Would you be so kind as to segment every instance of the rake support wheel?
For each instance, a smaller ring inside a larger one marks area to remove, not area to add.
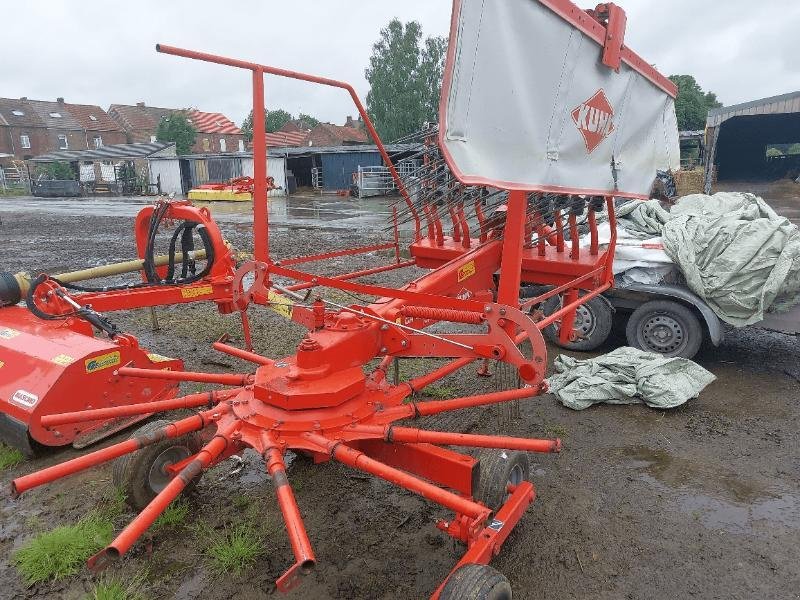
[[[528,454],[520,451],[500,450],[485,450],[480,453],[480,473],[478,489],[476,493],[476,499],[482,502],[494,512],[506,501],[510,494],[507,490],[509,484],[516,485],[529,479],[530,473],[530,465]]]
[[[440,600],[512,600],[512,593],[510,583],[506,577],[490,566],[481,564],[467,564],[458,568],[448,579],[439,596]]]
[[[133,509],[142,510],[164,488],[171,478],[165,470],[166,466],[176,463],[198,452],[202,446],[199,436],[195,434],[189,434],[180,438],[164,440],[117,459],[113,464],[112,477],[114,486],[125,494],[126,501]],[[136,430],[132,437],[143,436],[171,424],[166,420],[158,420],[149,422]],[[197,483],[197,477],[185,489],[191,489]]]

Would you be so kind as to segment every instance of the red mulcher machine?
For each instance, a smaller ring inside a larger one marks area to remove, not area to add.
[[[585,12],[565,0],[455,0],[437,135],[439,158],[428,156],[412,190],[399,177],[354,90],[346,83],[263,65],[165,46],[156,49],[163,53],[247,70],[252,73],[254,121],[254,259],[237,269],[231,294],[235,309],[280,301],[287,317],[309,330],[293,355],[275,360],[219,342],[216,349],[254,363],[253,373],[227,374],[180,372],[139,364],[117,367],[112,373],[130,382],[204,382],[226,388],[169,399],[42,416],[41,427],[54,432],[98,419],[127,417],[182,408],[195,408],[193,417],[147,425],[128,440],[13,480],[14,495],[114,459],[117,482],[141,482],[125,492],[141,512],[109,545],[88,561],[97,570],[124,555],[181,491],[211,467],[249,447],[262,455],[273,482],[295,559],[276,585],[282,591],[296,586],[317,562],[288,478],[283,455],[290,450],[311,455],[318,464],[334,460],[409,490],[454,512],[436,527],[467,546],[463,557],[433,594],[434,598],[511,598],[509,582],[488,565],[535,497],[526,452],[559,452],[560,441],[423,430],[404,423],[420,417],[533,397],[545,392],[546,349],[540,330],[558,321],[563,335],[573,335],[574,309],[611,285],[614,242],[601,249],[597,242],[596,213],[604,212],[614,231],[614,197],[646,198],[658,169],[674,168],[678,158],[672,84],[624,45],[625,13],[612,3]],[[298,264],[375,250],[375,245],[279,261],[269,255],[263,89],[265,73],[344,89],[350,94],[397,185],[414,232],[413,259],[354,273],[322,276],[295,269]],[[514,368],[522,385],[518,388],[444,400],[418,401],[415,392],[468,364],[490,360]],[[538,323],[520,309],[519,292],[522,280],[553,286],[546,296],[562,295],[562,308]],[[392,361],[403,356],[450,359],[426,375],[399,382],[386,376]],[[352,281],[361,276],[412,265],[434,269],[398,289]],[[323,297],[326,288],[378,299],[346,306]],[[441,447],[451,445],[485,449],[479,459]],[[438,212],[443,207],[450,215],[454,232],[445,236]],[[439,166],[453,176],[447,185],[433,184]],[[579,226],[588,227],[588,248],[579,243]],[[482,216],[493,198],[494,214]],[[460,333],[441,332],[454,323]],[[470,218],[479,224],[472,236]]]
[[[71,444],[80,449],[147,417],[142,415],[118,419],[101,419],[52,430],[41,426],[40,417],[60,412],[146,402],[174,397],[178,391],[177,383],[124,380],[115,372],[118,365],[131,364],[146,368],[183,370],[183,362],[143,350],[134,336],[119,331],[103,312],[214,300],[222,314],[233,311],[232,288],[236,266],[230,250],[208,210],[184,202],[161,199],[153,206],[144,207],[136,217],[134,233],[139,259],[51,276],[43,274],[32,280],[24,273],[0,273],[0,438],[32,457],[40,447],[56,447]],[[156,255],[157,233],[172,226],[167,255]],[[142,275],[140,282],[97,284],[97,280],[138,272]],[[249,345],[247,319],[243,314],[244,333]],[[197,240],[203,248],[194,249]]]

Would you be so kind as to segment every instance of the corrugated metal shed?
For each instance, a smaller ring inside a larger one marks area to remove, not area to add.
[[[95,149],[76,151],[56,151],[33,158],[31,162],[57,162],[123,160],[129,160],[145,158],[153,156],[175,156],[175,143],[153,142],[155,143],[139,143],[108,145]]]
[[[706,127],[716,127],[726,120],[735,116],[746,115],[773,114],[780,114],[800,112],[800,91],[790,93],[710,110],[707,119]]]
[[[148,160],[151,183],[155,184],[160,174],[162,193],[185,194],[190,188],[212,182],[224,182],[240,176],[253,176],[253,155],[245,152],[236,154],[221,154],[195,155],[176,157],[153,157]],[[268,196],[281,196],[287,194],[286,167],[286,157],[269,155],[267,168],[268,174],[280,189],[270,191]]]
[[[154,185],[160,181],[161,187],[161,193],[168,194],[183,195],[186,191],[183,186],[179,159],[175,156],[174,158],[158,159],[152,159],[148,160],[148,166],[150,181]]]

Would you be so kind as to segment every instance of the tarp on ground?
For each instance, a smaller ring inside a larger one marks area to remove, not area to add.
[[[713,196],[698,194],[683,197],[668,212],[656,201],[627,203],[619,208],[619,225],[632,236],[644,239],[660,235],[665,254],[680,268],[688,287],[705,301],[724,322],[739,327],[763,321],[766,311],[784,312],[800,301],[800,230],[787,219],[781,217],[759,197],[746,193],[718,193]]]
[[[554,373],[548,380],[550,390],[566,407],[581,411],[597,403],[620,404],[644,403],[651,407],[664,409],[676,407],[699,395],[702,390],[716,379],[714,375],[699,365],[688,359],[678,357],[668,358],[629,347],[621,347],[603,356],[582,360],[560,354],[554,361]]]

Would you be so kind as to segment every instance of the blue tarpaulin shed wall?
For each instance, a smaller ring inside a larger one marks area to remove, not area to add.
[[[349,190],[353,182],[352,173],[357,172],[359,166],[365,167],[370,166],[379,166],[383,164],[381,156],[377,151],[371,152],[356,151],[352,152],[328,153],[319,155],[323,174],[323,186],[325,190]]]

